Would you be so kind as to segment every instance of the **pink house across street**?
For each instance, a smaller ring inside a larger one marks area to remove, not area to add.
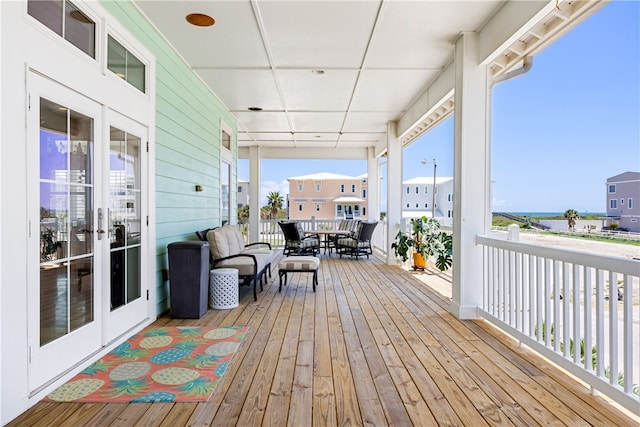
[[[288,178],[289,186],[289,193],[287,203],[289,219],[307,219],[311,217],[318,219],[367,219],[367,198],[368,186],[366,174],[356,177],[330,173],[319,173]]]

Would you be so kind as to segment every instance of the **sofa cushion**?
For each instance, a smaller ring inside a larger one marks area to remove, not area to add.
[[[231,255],[230,249],[227,236],[223,228],[217,228],[207,232],[207,240],[210,246],[211,255],[213,259],[217,259],[227,257]]]
[[[244,247],[244,242],[241,235],[237,229],[233,226],[229,225],[224,225],[223,230],[228,242],[230,255],[238,254],[241,253]]]
[[[254,263],[252,258],[247,256],[236,257],[216,263],[215,264],[215,268],[233,268],[238,269],[239,276],[252,276],[263,270],[270,261],[269,260],[270,254],[265,253],[263,254],[250,254],[255,256],[258,266],[258,270],[256,273]]]

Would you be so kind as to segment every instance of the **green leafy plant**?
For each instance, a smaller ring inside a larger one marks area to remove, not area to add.
[[[411,229],[410,233],[398,232],[392,245],[395,255],[405,261],[408,259],[410,250],[420,253],[425,260],[432,257],[437,268],[442,271],[445,271],[451,267],[453,262],[452,251],[452,236],[440,230],[440,224],[436,219],[424,217],[411,219]]]

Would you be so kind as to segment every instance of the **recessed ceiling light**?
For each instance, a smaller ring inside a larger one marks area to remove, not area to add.
[[[325,74],[325,71],[320,69],[314,69],[316,70],[312,70],[312,74],[318,75],[322,75]]]
[[[215,24],[215,19],[208,15],[204,14],[197,13],[193,13],[186,16],[186,21],[195,26],[204,27],[211,26]]]
[[[251,111],[261,111],[264,110],[260,107],[249,107],[248,110]]]

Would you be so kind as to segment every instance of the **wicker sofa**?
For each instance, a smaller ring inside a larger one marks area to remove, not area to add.
[[[199,239],[209,243],[211,255],[211,268],[236,268],[243,285],[253,285],[254,300],[257,300],[257,284],[259,280],[262,291],[263,280],[266,281],[266,273],[271,278],[271,265],[277,255],[277,251],[272,250],[270,244],[265,242],[258,242],[245,245],[244,238],[236,227],[231,225],[225,225],[221,227],[195,232]]]

